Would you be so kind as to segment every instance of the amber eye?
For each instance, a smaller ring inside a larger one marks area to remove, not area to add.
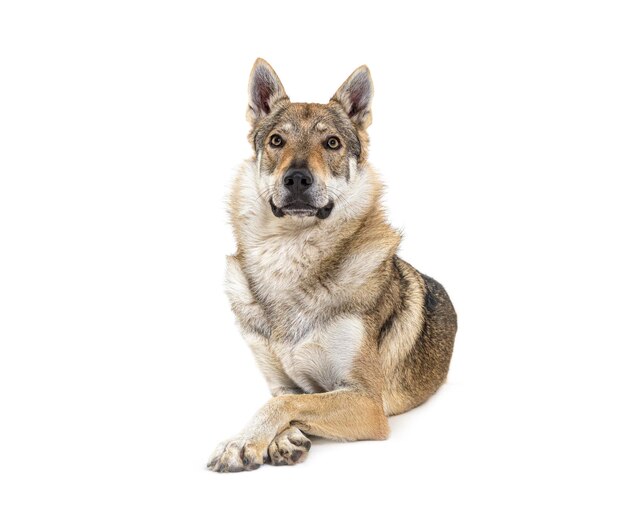
[[[277,134],[275,134],[270,137],[270,145],[275,148],[279,148],[279,147],[283,146],[284,142],[282,138],[282,137]]]
[[[336,150],[340,148],[341,144],[338,138],[334,136],[332,136],[327,139],[325,144],[326,148],[334,150]]]

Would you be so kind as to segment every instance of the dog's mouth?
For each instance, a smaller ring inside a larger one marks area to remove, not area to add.
[[[335,203],[331,200],[325,207],[320,208],[298,201],[287,204],[280,208],[275,205],[272,199],[269,200],[272,212],[277,217],[282,217],[286,215],[302,217],[316,217],[320,219],[326,219],[331,213]]]

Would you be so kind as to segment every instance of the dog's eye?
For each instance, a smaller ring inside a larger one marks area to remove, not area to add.
[[[270,137],[270,145],[275,148],[279,148],[283,146],[284,142],[282,138],[282,137],[277,134],[275,134]]]
[[[327,139],[325,144],[326,148],[330,149],[335,150],[340,148],[341,144],[338,138],[334,136],[332,136]]]

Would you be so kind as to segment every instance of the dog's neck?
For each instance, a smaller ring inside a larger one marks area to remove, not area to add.
[[[333,302],[356,293],[366,280],[395,254],[400,240],[400,235],[388,225],[380,204],[381,187],[375,172],[371,170],[360,171],[358,175],[369,175],[361,181],[367,189],[353,192],[357,195],[347,202],[356,200],[353,208],[338,207],[339,212],[324,219],[283,217],[279,218],[273,214],[269,203],[261,197],[255,183],[256,170],[243,167],[234,184],[230,204],[231,218],[237,243],[236,259],[256,300],[277,324],[281,315],[290,316],[290,305],[296,305],[300,313],[309,314],[311,320],[320,313],[318,293],[331,290],[342,293]]]

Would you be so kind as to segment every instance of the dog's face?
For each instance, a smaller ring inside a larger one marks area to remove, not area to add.
[[[371,120],[370,106],[373,88],[369,70],[364,66],[357,69],[339,89],[327,104],[291,103],[277,75],[267,62],[257,59],[250,76],[248,118],[252,126],[250,138],[256,153],[258,169],[260,198],[269,205],[275,217],[289,217],[327,219],[338,205],[349,208],[351,191],[357,172],[357,165],[365,160],[367,149],[367,135],[365,131]]]

